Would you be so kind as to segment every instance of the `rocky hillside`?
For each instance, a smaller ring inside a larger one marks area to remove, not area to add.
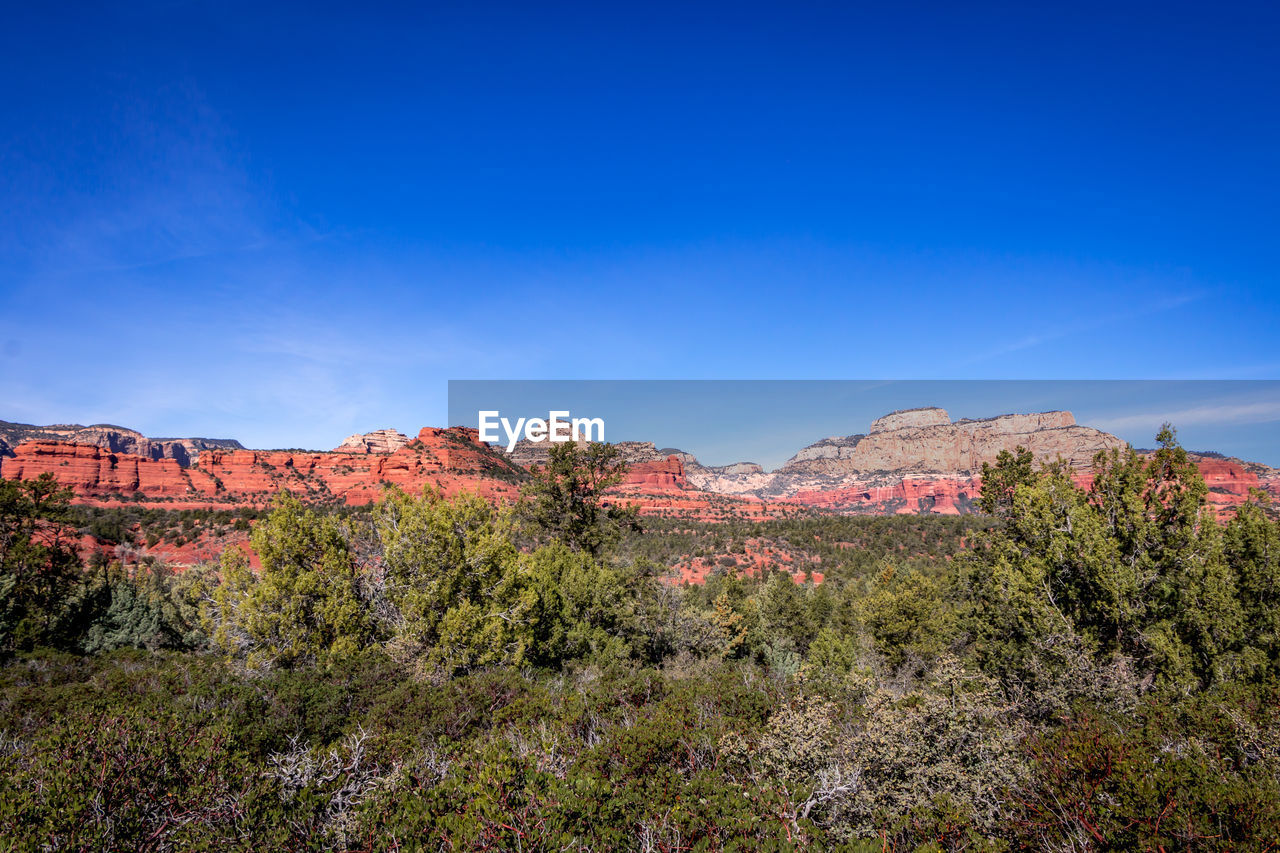
[[[113,453],[127,453],[153,460],[169,459],[184,467],[194,464],[202,451],[216,449],[244,449],[240,442],[232,439],[186,438],[149,438],[134,430],[110,424],[91,425],[67,424],[41,426],[0,421],[0,456],[13,456],[18,445],[28,441],[52,441],[94,446]]]
[[[689,483],[698,488],[729,495],[752,496],[767,500],[783,500],[835,512],[884,514],[925,512],[951,514],[970,512],[981,488],[980,474],[983,463],[993,463],[1000,452],[1026,446],[1041,462],[1062,458],[1077,470],[1082,486],[1089,482],[1088,470],[1096,452],[1125,446],[1119,437],[1077,423],[1071,412],[1055,411],[952,421],[944,409],[928,407],[893,412],[872,422],[867,433],[822,439],[800,450],[780,469],[769,473],[751,462],[713,468],[702,466],[688,454],[683,455]],[[1280,473],[1266,466],[1204,455],[1195,459],[1211,490],[1209,499],[1219,510],[1235,506],[1247,499],[1250,489],[1259,488],[1280,495]]]
[[[960,514],[972,511],[981,488],[982,463],[994,463],[1000,452],[1022,446],[1030,449],[1041,462],[1062,458],[1078,471],[1077,480],[1084,487],[1091,481],[1088,470],[1097,451],[1125,447],[1125,442],[1114,435],[1077,423],[1072,413],[1065,411],[1001,415],[989,418],[952,420],[946,411],[935,406],[895,411],[872,421],[866,433],[822,439],[798,451],[780,468],[770,473],[754,462],[743,462],[722,466],[703,466],[694,455],[677,449],[658,449],[653,442],[619,442],[624,458],[635,468],[678,459],[686,486],[696,491],[771,503],[782,502],[835,513],[872,514],[934,513]],[[1246,501],[1251,489],[1263,489],[1280,498],[1280,472],[1259,464],[1212,455],[1194,456],[1210,488],[1210,502],[1221,512]],[[549,444],[520,442],[509,458],[524,466],[544,461]]]

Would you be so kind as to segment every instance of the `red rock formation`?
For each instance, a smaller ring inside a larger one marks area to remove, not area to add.
[[[839,512],[851,512],[857,514],[903,514],[926,513],[957,515],[970,511],[980,492],[980,478],[908,477],[889,485],[860,483],[829,490],[806,490],[795,493],[789,499],[797,504]]]
[[[78,496],[104,496],[115,493],[130,496],[136,493],[157,497],[171,497],[189,494],[193,488],[181,466],[173,459],[154,459],[125,453],[114,453],[94,445],[82,445],[56,441],[32,441],[23,443],[14,448],[14,457],[0,461],[0,476],[12,480],[34,478],[50,472],[61,485],[72,487]]]
[[[1262,485],[1257,475],[1247,470],[1237,460],[1202,458],[1196,460],[1197,467],[1212,495],[1233,496],[1239,497],[1242,502],[1248,498],[1251,490],[1260,489]]]
[[[273,494],[285,488],[310,501],[359,504],[377,500],[386,486],[394,485],[415,493],[428,485],[450,495],[469,489],[495,499],[513,499],[525,474],[478,441],[475,430],[425,428],[416,440],[387,456],[338,453],[234,450],[205,450],[194,468],[184,469],[171,459],[154,460],[131,454],[112,453],[98,447],[59,442],[26,442],[15,448],[15,456],[0,463],[0,475],[7,479],[30,479],[47,472],[75,491],[78,502],[103,503],[116,493],[128,497],[139,493],[145,503],[172,508],[214,507],[246,503],[265,504]]]
[[[684,490],[690,487],[686,478],[683,463],[679,457],[672,455],[663,460],[635,463],[629,466],[623,485],[636,486],[663,491],[674,490]]]
[[[916,513],[958,514],[970,511],[980,492],[981,464],[995,461],[999,452],[1024,445],[1039,460],[1062,459],[1080,471],[1076,484],[1088,489],[1091,479],[1087,473],[1096,452],[1126,446],[1118,437],[1076,423],[1070,412],[1055,411],[952,422],[944,409],[923,408],[895,412],[873,421],[868,434],[824,439],[800,450],[783,466],[770,474],[751,464],[712,468],[699,465],[696,459],[686,458],[690,483],[723,494],[787,500],[826,511],[875,514]],[[1248,499],[1250,488],[1261,488],[1280,498],[1280,472],[1252,463],[1201,456],[1195,458],[1210,489],[1208,500],[1218,514],[1230,511]]]
[[[293,491],[305,490],[319,500],[326,496],[350,504],[362,504],[377,500],[386,486],[396,486],[413,493],[428,485],[450,495],[473,490],[491,498],[514,498],[525,472],[507,462],[479,441],[475,430],[459,428],[449,429],[423,428],[416,439],[390,454],[302,453],[239,451],[224,453],[209,451],[202,456],[198,467],[232,494],[268,495],[287,487]]]

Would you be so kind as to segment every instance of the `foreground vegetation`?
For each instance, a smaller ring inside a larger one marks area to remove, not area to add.
[[[85,521],[50,480],[0,484],[0,842],[0,849],[679,850],[1276,850],[1280,834],[1280,527],[1252,503],[1223,525],[1206,512],[1204,484],[1168,431],[1149,460],[1128,452],[1099,456],[1092,491],[1078,490],[1060,465],[1034,470],[1029,454],[1007,454],[985,473],[982,518],[810,518],[737,527],[664,523],[640,532],[634,517],[599,498],[619,470],[607,448],[560,451],[527,489],[523,507],[498,510],[478,499],[394,494],[367,513],[319,513],[283,493],[251,532],[259,571],[235,548],[218,564],[175,574],[156,564],[82,566],[71,544]],[[798,584],[782,572],[744,578],[729,560],[703,587],[682,587],[664,579],[665,567],[684,557],[735,553],[751,538],[779,542],[819,559],[826,582]]]

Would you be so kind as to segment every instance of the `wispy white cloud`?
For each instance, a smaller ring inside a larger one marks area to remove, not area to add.
[[[1263,401],[1198,406],[1177,410],[1136,413],[1091,419],[1091,425],[1107,431],[1119,432],[1154,428],[1165,422],[1181,427],[1214,425],[1221,426],[1254,424],[1280,421],[1280,400],[1267,400]]]
[[[966,366],[986,362],[1021,351],[1037,347],[1054,341],[1076,337],[1100,329],[1173,310],[1200,300],[1207,294],[1200,292],[1189,292],[1170,296],[1144,304],[1130,310],[1115,312],[1082,322],[1048,327],[1032,334],[1020,337],[1010,342],[979,353],[960,363]]]

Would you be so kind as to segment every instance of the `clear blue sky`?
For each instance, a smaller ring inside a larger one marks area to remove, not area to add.
[[[9,4],[0,41],[0,419],[35,422],[120,422],[153,435],[231,435],[252,446],[332,446],[353,431],[444,423],[447,378],[1272,378],[1280,376],[1280,216],[1279,5],[1269,4],[631,4],[317,4],[142,2],[126,4]]]

